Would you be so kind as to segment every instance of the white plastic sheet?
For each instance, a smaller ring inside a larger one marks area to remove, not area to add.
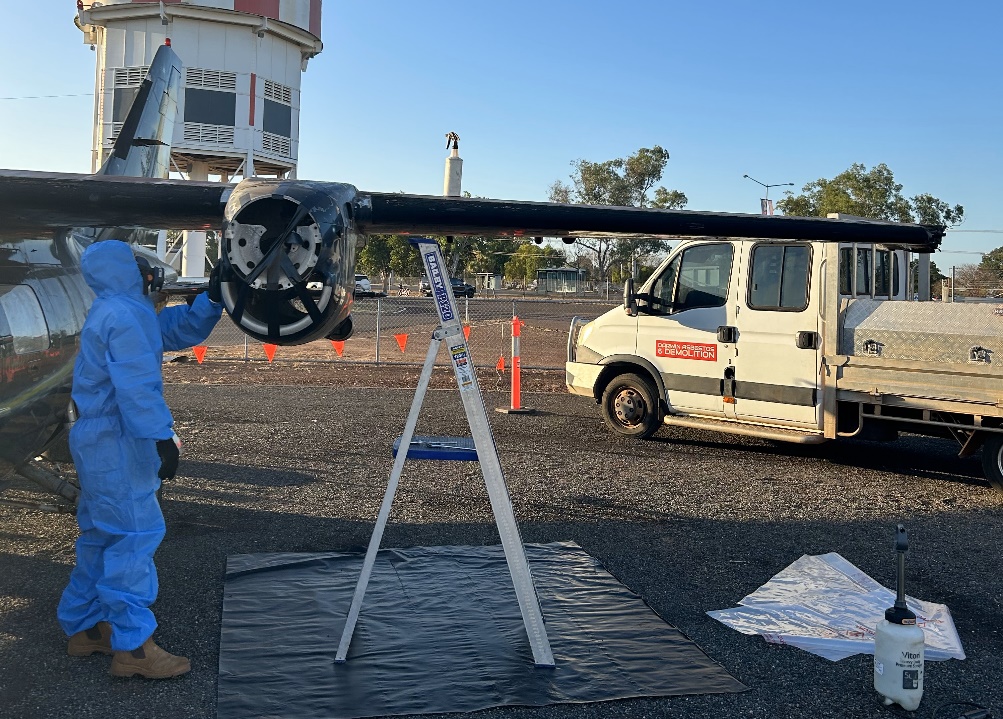
[[[761,634],[768,642],[792,645],[834,661],[859,653],[874,654],[874,628],[895,600],[895,593],[882,586],[837,553],[805,555],[787,567],[754,592],[741,600],[737,608],[709,611],[708,615],[745,634]],[[907,606],[917,615],[917,623],[925,632],[925,656],[926,660],[964,659],[965,655],[950,612],[946,605],[927,602],[906,596]]]

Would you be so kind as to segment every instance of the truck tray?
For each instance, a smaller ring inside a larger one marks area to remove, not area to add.
[[[898,302],[866,299],[844,300],[844,318],[839,351],[844,355],[983,366],[1003,366],[1003,304],[982,303]]]

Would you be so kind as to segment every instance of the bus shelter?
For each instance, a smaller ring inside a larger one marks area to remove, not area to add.
[[[585,271],[578,268],[566,267],[558,268],[542,268],[537,271],[537,292],[552,293],[577,294],[580,290]]]

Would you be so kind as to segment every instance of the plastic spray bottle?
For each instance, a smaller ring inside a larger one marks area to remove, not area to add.
[[[904,583],[904,559],[908,546],[908,536],[904,526],[900,523],[897,527],[895,548],[897,553],[897,595],[894,605],[886,610],[884,619],[877,624],[875,636],[874,675],[874,687],[883,698],[886,705],[896,703],[909,712],[917,709],[922,699],[924,666],[924,632],[916,623],[916,616],[906,605]]]

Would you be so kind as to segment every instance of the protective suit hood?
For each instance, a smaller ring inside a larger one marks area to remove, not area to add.
[[[81,269],[86,282],[99,298],[114,295],[126,295],[143,298],[143,282],[134,255],[128,244],[118,240],[106,240],[93,243],[84,252],[81,261]]]

